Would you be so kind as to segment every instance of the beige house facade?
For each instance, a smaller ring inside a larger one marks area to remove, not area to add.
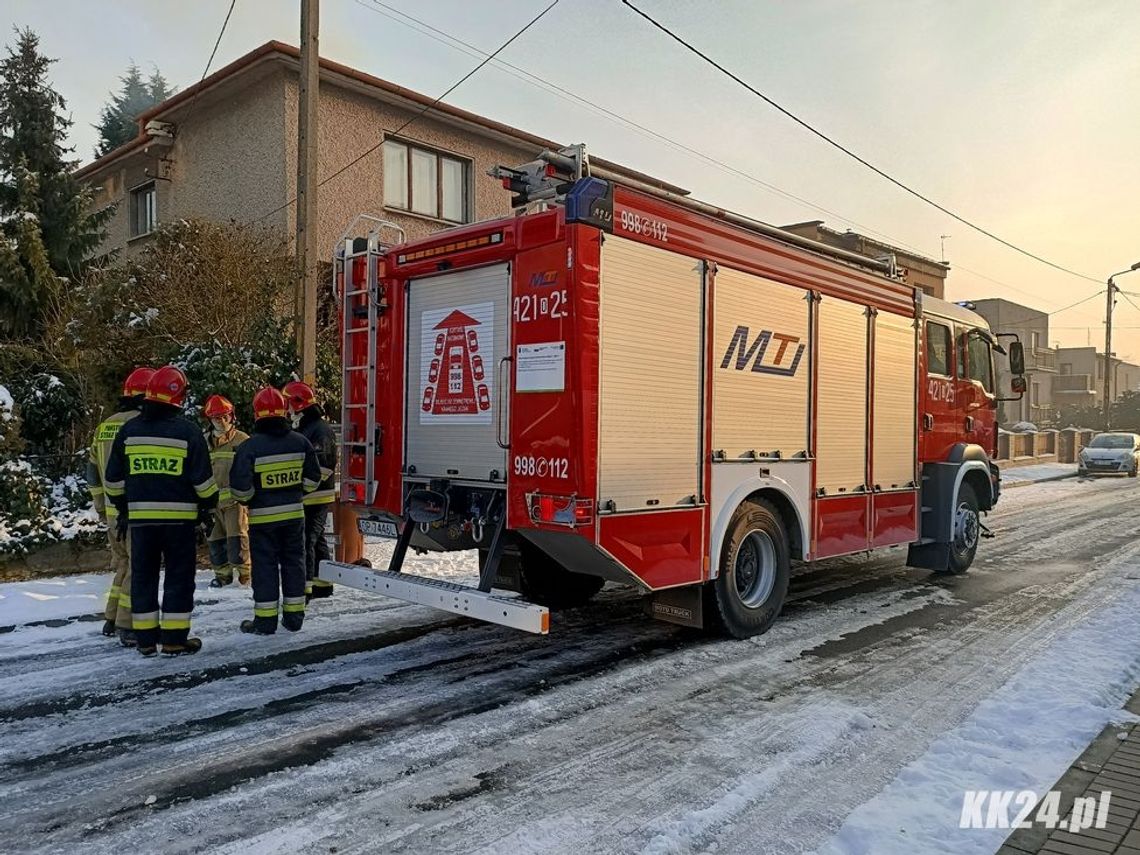
[[[105,248],[134,252],[147,243],[160,223],[186,218],[260,223],[293,234],[295,227],[299,51],[291,45],[270,41],[139,117],[139,137],[78,170],[78,176],[96,190],[96,204],[118,203]],[[432,105],[431,98],[323,58],[320,64],[318,159],[318,243],[331,256],[336,242],[355,215],[367,212],[398,224],[413,239],[456,225],[510,214],[511,194],[485,172],[494,165],[522,163],[560,144],[444,104]],[[594,157],[607,168],[680,194],[686,191]]]
[[[872,258],[881,258],[891,255],[895,257],[896,264],[905,282],[920,289],[926,294],[944,300],[946,278],[950,269],[949,265],[882,242],[852,231],[840,232],[826,227],[821,219],[781,226],[782,230],[832,246]]]
[[[1016,333],[1023,345],[1025,355],[1027,390],[1021,401],[1002,402],[1002,423],[1011,424],[1022,421],[1029,421],[1039,426],[1051,424],[1055,408],[1075,401],[1057,400],[1055,394],[1058,360],[1057,351],[1049,346],[1049,318],[1045,312],[1004,299],[991,298],[971,301],[976,311],[984,317],[993,331],[1003,333]],[[998,359],[997,364],[998,386],[1008,396],[1012,380],[1007,359]]]

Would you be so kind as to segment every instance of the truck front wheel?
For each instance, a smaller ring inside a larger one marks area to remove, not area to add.
[[[959,488],[953,523],[953,532],[950,550],[948,574],[960,574],[966,572],[973,562],[978,546],[981,528],[978,500],[972,487],[966,483],[962,483]]]
[[[605,583],[601,577],[571,572],[534,545],[524,541],[519,544],[520,555],[519,582],[520,593],[528,601],[554,609],[572,608],[583,605],[601,590]]]
[[[710,625],[735,638],[745,638],[761,634],[768,630],[780,612],[787,593],[790,570],[790,550],[782,519],[774,507],[764,500],[746,502],[737,510],[729,524],[721,554],[719,574],[709,587],[706,614]]]

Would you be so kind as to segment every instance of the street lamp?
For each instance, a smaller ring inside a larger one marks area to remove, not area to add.
[[[1103,402],[1103,414],[1105,426],[1105,430],[1109,430],[1111,425],[1111,380],[1112,326],[1112,313],[1115,301],[1115,292],[1119,290],[1114,281],[1115,277],[1140,269],[1140,261],[1125,270],[1112,274],[1107,280],[1106,299],[1106,319],[1105,360]]]

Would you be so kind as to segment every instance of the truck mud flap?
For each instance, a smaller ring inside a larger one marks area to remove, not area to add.
[[[930,570],[936,572],[946,572],[950,565],[950,543],[929,542],[931,543],[913,544],[909,546],[906,564],[911,567]]]
[[[481,592],[476,588],[400,572],[393,572],[333,561],[321,561],[318,576],[326,581],[416,604],[427,606],[479,620],[537,634],[547,634],[549,630],[549,609],[518,598]]]

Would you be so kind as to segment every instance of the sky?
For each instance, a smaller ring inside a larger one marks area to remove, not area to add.
[[[549,138],[587,144],[592,152],[684,186],[697,198],[776,224],[818,219],[892,242],[950,262],[948,299],[1004,297],[1051,313],[1097,293],[1109,275],[1140,261],[1140,4],[1130,0],[797,0],[633,0],[637,5],[783,106],[904,183],[1006,240],[1096,281],[1062,273],[1010,250],[909,195],[820,140],[656,30],[617,0],[562,0],[499,58],[660,136],[653,136],[494,65],[487,65],[448,97],[447,102]],[[151,0],[5,0],[0,11],[3,32],[28,25],[41,36],[43,52],[58,59],[51,78],[69,104],[76,157],[91,160],[98,111],[129,62],[158,69],[180,89],[200,79],[230,1],[158,2]],[[379,3],[409,14],[489,53],[546,6],[550,0],[323,0],[319,29],[322,55],[435,97],[478,64],[480,59],[413,28]],[[299,5],[295,0],[237,0],[212,70],[271,39],[297,44]],[[1050,344],[1104,347],[1104,295],[1050,317]],[[1117,280],[1126,293],[1117,305],[1114,352],[1140,362],[1140,271]],[[731,168],[716,165],[682,148],[693,149]]]

